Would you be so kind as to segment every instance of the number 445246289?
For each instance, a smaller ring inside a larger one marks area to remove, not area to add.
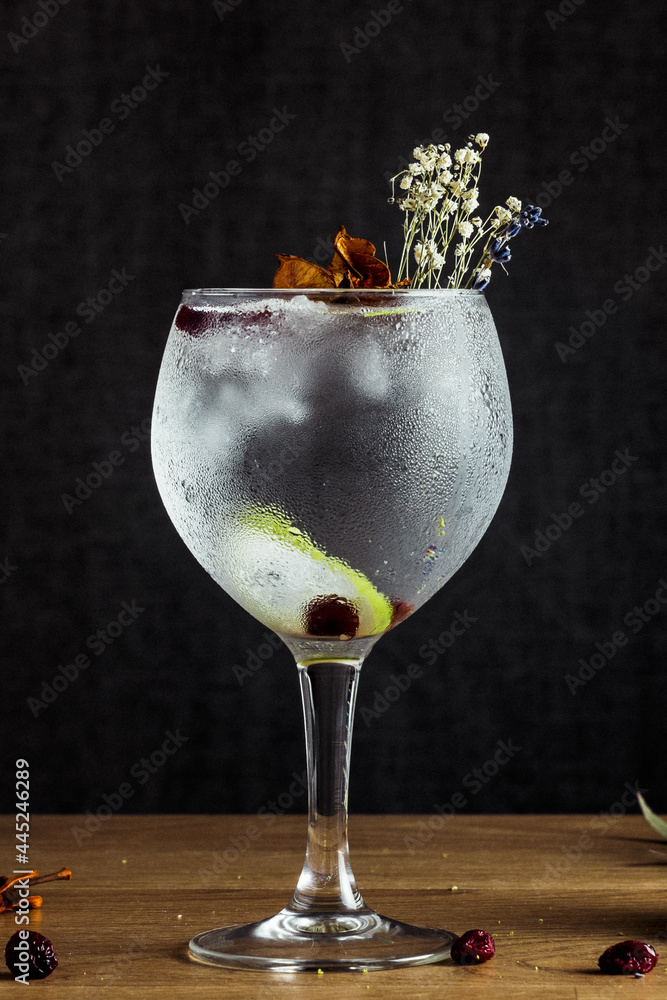
[[[23,759],[17,759],[16,765],[16,862],[24,866],[28,864],[29,838],[29,763]]]

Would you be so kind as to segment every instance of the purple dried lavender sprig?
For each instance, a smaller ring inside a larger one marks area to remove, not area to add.
[[[540,226],[548,225],[548,220],[541,217],[541,208],[528,204],[522,210],[519,214],[520,225],[531,230],[535,225]]]
[[[511,249],[506,245],[507,239],[506,235],[503,239],[497,238],[492,241],[487,251],[487,259],[492,263],[496,262],[502,264],[508,263],[511,258]]]
[[[482,277],[479,273],[473,283],[473,289],[483,291],[488,285],[490,280],[490,276]]]
[[[505,246],[508,240],[516,236],[522,228],[531,229],[535,226],[543,226],[548,225],[548,220],[541,217],[541,208],[528,204],[519,212],[513,214],[505,229],[493,240],[478,268],[478,272],[473,284],[473,290],[484,290],[490,282],[490,275],[481,277],[479,272],[490,270],[493,263],[497,262],[503,265],[509,261],[511,256],[509,248]]]

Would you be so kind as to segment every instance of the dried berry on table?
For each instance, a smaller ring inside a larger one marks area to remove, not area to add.
[[[14,977],[26,977],[30,979],[43,979],[50,975],[59,964],[52,944],[50,940],[38,932],[22,930],[15,933],[9,940],[6,946],[5,953],[6,964]]]
[[[495,944],[493,938],[486,931],[475,929],[462,934],[453,944],[451,950],[452,961],[460,965],[477,965],[489,960],[495,955]]]
[[[658,956],[654,949],[651,945],[635,940],[626,940],[609,947],[600,957],[598,961],[599,967],[604,974],[629,975],[638,974],[642,975],[652,971],[658,960]]]

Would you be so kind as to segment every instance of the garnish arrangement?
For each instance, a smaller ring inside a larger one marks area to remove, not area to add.
[[[5,947],[5,963],[16,980],[28,985],[29,980],[43,979],[50,975],[59,964],[52,942],[40,933],[22,928],[11,936]],[[28,909],[41,908],[44,899],[39,895],[25,895],[24,890],[38,884],[62,880],[70,880],[72,876],[70,869],[64,868],[57,872],[42,876],[35,870],[13,877],[0,877],[0,912],[18,912],[22,914]],[[15,917],[16,922],[23,922]]]
[[[388,201],[404,211],[404,243],[397,279],[393,282],[388,264],[377,257],[375,246],[368,240],[350,237],[342,225],[335,238],[333,259],[327,269],[296,256],[277,254],[280,265],[272,283],[275,288],[468,288],[483,290],[488,285],[494,263],[503,267],[512,258],[508,242],[524,229],[547,225],[540,208],[529,204],[523,207],[520,200],[511,195],[503,206],[496,206],[486,219],[474,214],[479,204],[479,184],[483,152],[489,141],[487,133],[479,133],[452,154],[450,144],[421,146],[413,150],[414,161],[392,179],[392,195]],[[396,181],[404,194],[396,198]],[[450,269],[445,271],[449,253]]]
[[[28,909],[41,908],[43,901],[41,895],[28,895],[27,897],[18,891],[17,883],[24,887],[26,883],[30,887],[43,883],[62,880],[70,880],[72,876],[70,869],[64,868],[57,872],[41,876],[34,870],[27,875],[19,875],[15,877],[0,877],[0,913],[17,911],[20,907],[21,899],[27,899]]]

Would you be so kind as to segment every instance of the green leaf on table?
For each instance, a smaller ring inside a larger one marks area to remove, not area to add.
[[[637,797],[643,814],[650,826],[663,837],[667,839],[667,822],[655,814],[650,808],[642,797],[641,793],[637,793]]]

